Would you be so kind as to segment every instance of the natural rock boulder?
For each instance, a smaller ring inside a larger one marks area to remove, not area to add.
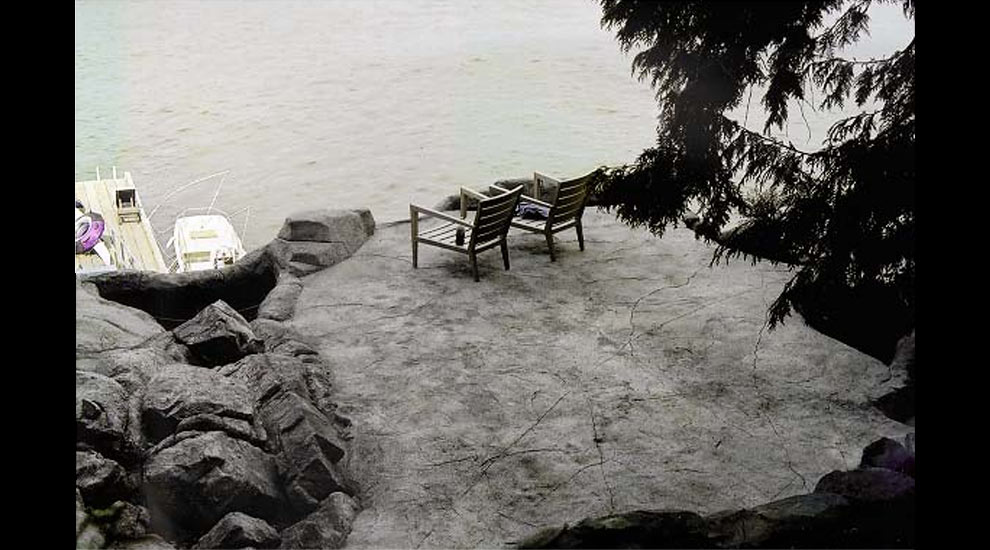
[[[661,510],[657,511],[637,511],[583,520],[572,526],[544,530],[519,543],[519,548],[688,548],[709,547],[711,544],[706,535],[706,523],[698,514],[686,511]]]
[[[176,547],[169,543],[157,535],[149,534],[137,539],[116,542],[112,547],[116,550],[174,550]]]
[[[125,471],[117,462],[107,459],[95,451],[76,451],[76,486],[78,490],[89,505],[100,507],[108,505],[116,500],[122,492],[122,487],[125,476]]]
[[[123,387],[111,378],[93,372],[76,371],[76,432],[77,444],[85,444],[111,458],[128,457],[139,448],[139,443],[129,435],[128,426],[129,417],[128,396]]]
[[[302,281],[288,272],[284,272],[279,275],[278,283],[269,293],[258,309],[258,318],[270,319],[278,321],[288,320],[294,313],[297,299],[302,290]]]
[[[280,392],[292,392],[307,399],[311,398],[307,382],[307,364],[294,357],[277,354],[265,353],[248,356],[236,363],[219,368],[216,373],[232,380],[236,380],[250,390],[258,406],[263,405]]]
[[[117,501],[110,508],[114,515],[113,520],[108,530],[109,535],[117,540],[128,540],[141,538],[149,533],[150,517],[147,509],[129,502]]]
[[[163,328],[148,314],[140,310],[125,306],[99,297],[84,289],[77,276],[76,295],[76,355],[81,356],[116,349],[132,348],[164,332]]]
[[[246,355],[262,351],[264,345],[254,334],[248,322],[235,310],[220,299],[205,308],[193,318],[172,330],[176,340],[182,344],[188,346],[191,352],[206,366],[215,366],[230,363],[238,360]]]
[[[892,391],[880,397],[873,401],[873,405],[877,407],[885,416],[894,420],[910,425],[914,425],[915,409],[915,386],[912,384],[908,384]]]
[[[351,530],[353,521],[358,511],[358,505],[352,498],[342,492],[335,492],[322,501],[316,510],[305,518],[282,531],[282,548],[288,549],[309,548],[342,548]]]
[[[222,419],[230,420],[234,426],[241,425],[241,430],[250,434],[253,420],[253,395],[242,382],[224,376],[212,370],[181,364],[173,364],[161,369],[149,380],[143,400],[141,417],[144,431],[150,441],[155,443],[179,431],[180,423],[199,416],[198,424],[185,424],[185,430],[202,429],[202,422],[209,422],[208,415],[216,417],[223,427]]]
[[[264,351],[266,352],[299,357],[305,359],[305,356],[311,356],[314,361],[318,355],[316,343],[310,340],[284,324],[270,319],[257,319],[251,322],[251,326],[257,336],[264,341]]]
[[[341,491],[353,493],[336,463],[345,455],[332,422],[306,399],[292,392],[282,392],[269,402],[258,413],[270,437],[274,437],[281,452],[278,456],[278,468],[285,486],[287,498],[299,513],[308,513],[332,492]]]
[[[914,456],[902,445],[897,441],[887,438],[881,438],[868,446],[864,449],[860,465],[861,468],[874,467],[890,469],[914,477]]]
[[[352,253],[370,236],[374,233],[375,223],[369,209],[341,210],[325,209],[298,212],[287,217],[277,237],[287,241],[335,242],[346,244]]]
[[[333,242],[287,241],[280,239],[275,239],[268,245],[275,255],[283,260],[286,267],[294,276],[305,276],[336,264],[350,257],[352,253],[348,248],[346,244]]]
[[[844,496],[851,501],[863,503],[868,503],[906,499],[914,497],[915,483],[913,478],[896,471],[884,468],[867,467],[856,470],[848,471],[834,471],[827,474],[820,479],[815,488],[814,493],[831,493]]]
[[[270,456],[251,444],[228,436],[221,432],[207,432],[183,440],[155,454],[144,464],[145,489],[155,531],[184,539],[196,538],[228,513],[238,511],[276,522],[283,516],[284,509],[282,492],[277,481],[277,472]]]
[[[287,269],[294,275],[303,276],[336,264],[351,256],[374,232],[375,223],[370,211],[366,209],[354,210],[333,210],[328,209],[302,212],[291,215],[286,220],[276,239],[268,245],[267,249],[283,268]]]
[[[841,496],[827,493],[799,495],[748,509],[716,514],[708,517],[711,545],[726,548],[750,548],[827,547],[840,542],[842,535],[841,523],[850,507],[848,500]]]
[[[225,516],[192,547],[196,549],[225,549],[254,548],[278,548],[281,540],[277,531],[265,521],[239,512],[231,512]]]
[[[112,350],[92,356],[78,357],[76,361],[76,370],[96,373],[113,379],[120,384],[128,394],[132,394],[143,391],[149,377],[155,372],[167,365],[177,363],[176,357],[157,349],[142,347],[133,349]]]

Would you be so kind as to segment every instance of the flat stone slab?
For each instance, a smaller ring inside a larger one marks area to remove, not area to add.
[[[772,332],[764,329],[767,309],[790,276],[786,267],[740,260],[710,268],[713,250],[685,228],[672,229],[661,239],[614,221],[614,216],[589,209],[585,214],[586,251],[580,252],[574,231],[557,234],[558,261],[551,263],[543,236],[509,231],[510,271],[503,271],[498,248],[477,257],[482,281],[474,283],[467,256],[420,245],[418,270],[412,268],[408,223],[381,227],[351,259],[307,277],[290,326],[316,341],[332,366],[340,412],[354,421],[347,469],[360,487],[361,505],[347,547],[493,547],[520,540],[542,528],[637,509],[682,509],[704,514],[746,507],[812,491],[824,473],[857,467],[863,447],[880,437],[899,439],[913,429],[886,418],[868,402],[902,383],[884,364],[807,327],[797,315]]]

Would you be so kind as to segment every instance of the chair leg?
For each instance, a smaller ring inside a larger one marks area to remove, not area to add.
[[[414,269],[418,267],[418,241],[414,238],[412,241],[412,264]]]
[[[575,226],[579,243],[579,247],[581,251],[585,250],[583,235],[583,230],[580,219],[576,222]]]
[[[477,265],[476,259],[476,255],[472,252],[470,255],[470,261],[471,261],[474,278],[476,282],[480,281]]]
[[[413,205],[410,205],[410,221],[411,235],[412,257],[412,261],[414,269],[417,268],[418,254],[418,213]]]
[[[545,235],[549,250],[550,258],[552,262],[555,262],[554,241],[552,233],[546,233]]]
[[[505,270],[509,270],[510,268],[507,244],[506,240],[503,239],[501,242],[501,249]]]

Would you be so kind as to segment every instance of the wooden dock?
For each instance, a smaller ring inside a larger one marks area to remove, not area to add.
[[[123,178],[103,178],[75,183],[75,198],[83,203],[84,210],[98,213],[104,218],[106,225],[103,241],[118,259],[118,269],[131,269],[161,272],[168,272],[168,267],[157,241],[152,227],[135,190],[133,207],[117,208],[117,189],[134,189],[130,172],[124,172]],[[76,254],[76,271],[91,269],[98,269],[104,265],[94,253]]]

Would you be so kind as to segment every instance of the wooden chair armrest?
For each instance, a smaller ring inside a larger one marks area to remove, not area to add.
[[[552,208],[552,205],[534,198],[526,196],[525,194],[520,197],[520,202],[527,202],[531,203],[547,208]]]
[[[520,187],[522,187],[521,185],[511,189],[508,189],[497,184],[491,184],[488,189],[497,191],[501,194],[509,193],[513,192]],[[521,199],[520,200],[527,197],[524,192],[520,195]]]
[[[468,198],[474,198],[480,201],[484,199],[489,198],[481,193],[462,186],[460,189],[460,212],[462,218],[466,218],[468,207]]]
[[[410,204],[410,211],[411,215],[422,213],[430,217],[433,217],[464,226],[469,228],[473,228],[472,223],[460,218],[455,217],[432,209],[412,204]],[[413,216],[414,219],[419,217],[417,216]]]
[[[489,187],[490,190],[495,190],[499,192],[501,194],[506,193],[512,191],[509,189],[507,189],[501,186],[496,183],[497,184],[491,184]]]
[[[482,200],[490,198],[490,197],[472,189],[464,187],[461,187],[460,190],[462,197],[466,195],[477,199]]]

